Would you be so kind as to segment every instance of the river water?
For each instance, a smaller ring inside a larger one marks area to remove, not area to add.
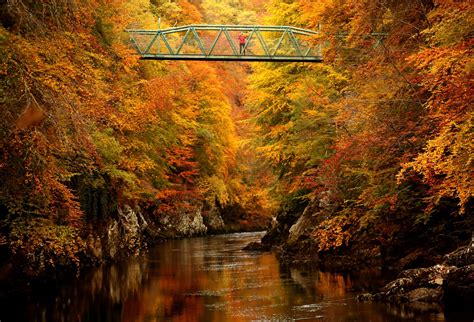
[[[381,284],[383,280],[375,273],[343,274],[323,272],[311,266],[290,266],[279,263],[274,254],[241,251],[250,242],[259,240],[263,233],[240,233],[208,237],[166,241],[151,250],[146,256],[129,259],[120,263],[96,268],[69,281],[49,282],[40,289],[17,291],[1,301],[0,321],[86,321],[109,322],[124,321],[128,322],[175,321],[348,321],[447,321],[441,312],[426,312],[383,304],[359,303],[354,299],[358,293],[365,292]]]

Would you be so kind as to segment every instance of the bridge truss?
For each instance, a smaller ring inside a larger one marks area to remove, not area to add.
[[[298,62],[322,62],[321,44],[318,40],[319,32],[305,29],[287,26],[251,26],[229,25],[187,25],[185,26],[154,30],[128,29],[131,41],[142,59],[161,60],[193,60],[216,61],[243,61]],[[246,34],[246,45],[241,49],[238,38],[240,33]]]

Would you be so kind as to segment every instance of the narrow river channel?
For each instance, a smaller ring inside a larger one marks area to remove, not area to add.
[[[22,292],[1,302],[0,321],[127,321],[292,321],[296,320],[323,321],[446,321],[444,314],[437,312],[423,313],[383,304],[359,303],[354,299],[357,294],[372,289],[383,281],[374,273],[342,274],[323,272],[310,266],[290,266],[281,264],[273,254],[241,251],[245,245],[260,238],[263,233],[241,233],[208,237],[166,241],[154,248],[145,256],[93,269],[68,282],[51,283],[40,290]]]

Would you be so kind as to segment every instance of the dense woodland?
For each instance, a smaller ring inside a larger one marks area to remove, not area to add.
[[[435,258],[470,239],[473,222],[473,60],[474,10],[470,1],[438,0],[287,0],[283,1],[151,0],[8,0],[0,5],[0,260],[36,272],[61,266],[74,266],[103,259],[92,251],[101,226],[115,217],[124,204],[141,208],[148,222],[157,222],[164,214],[178,217],[190,212],[219,213],[223,216],[246,214],[246,219],[275,216],[270,244],[279,245],[286,241],[290,228],[305,211],[308,222],[295,247],[287,246],[280,251],[315,257],[319,254],[346,255],[368,248],[368,256],[402,258],[419,245]],[[139,61],[124,29],[132,27],[155,29],[160,16],[162,27],[199,23],[286,25],[314,29],[321,25],[322,35],[312,41],[324,43],[324,63],[215,63]],[[151,227],[146,232],[148,243],[158,236]],[[371,36],[374,32],[387,34],[382,41]]]

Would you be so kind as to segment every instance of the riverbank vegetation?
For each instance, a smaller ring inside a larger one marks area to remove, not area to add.
[[[258,65],[251,77],[247,104],[253,111],[260,131],[257,137],[259,154],[270,164],[278,176],[277,187],[284,198],[278,216],[278,223],[262,241],[268,245],[280,245],[282,254],[287,257],[324,258],[323,262],[343,265],[370,262],[382,263],[401,268],[434,263],[444,254],[471,239],[473,219],[472,198],[473,194],[472,73],[472,6],[466,2],[446,1],[273,1],[269,7],[269,22],[273,24],[288,24],[317,28],[320,22],[323,26],[321,38],[326,41],[324,64],[316,65]]]
[[[237,230],[264,226],[271,214],[276,216],[262,242],[265,248],[276,247],[285,258],[322,261],[336,265],[386,265],[403,268],[432,264],[471,238],[473,225],[472,36],[473,9],[469,2],[445,0],[395,1],[349,0],[237,1],[189,0],[33,1],[19,0],[0,4],[0,96],[2,107],[0,113],[0,259],[10,270],[20,267],[31,274],[61,266],[73,266],[142,251],[146,243],[162,238],[224,231],[226,226]],[[138,61],[124,28],[156,28],[159,16],[163,26],[202,23],[289,25],[323,31],[312,41],[324,43],[324,62],[320,64],[294,63],[257,63],[253,64]]]

